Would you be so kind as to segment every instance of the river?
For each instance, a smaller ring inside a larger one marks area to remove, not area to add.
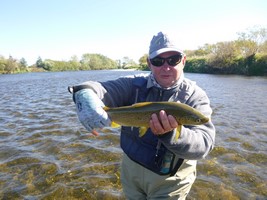
[[[124,199],[119,179],[120,175],[119,171],[121,156],[121,150],[119,146],[119,129],[107,128],[100,131],[100,136],[96,137],[87,133],[78,121],[71,95],[67,91],[67,86],[77,84],[89,80],[103,81],[133,74],[142,73],[137,71],[119,71],[92,71],[18,74],[10,75],[0,75],[0,85],[1,91],[0,108],[0,199],[26,199],[30,200],[41,199],[63,199],[67,200],[82,199]],[[258,200],[267,199],[267,77],[253,77],[195,74],[188,73],[184,75],[197,82],[207,93],[210,98],[212,107],[214,112],[212,118],[217,130],[216,141],[216,148],[204,159],[199,161],[197,179],[188,197],[189,200],[238,199],[253,199]]]

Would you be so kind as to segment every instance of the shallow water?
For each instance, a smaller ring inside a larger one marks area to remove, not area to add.
[[[104,81],[126,75],[141,73],[134,71],[85,71],[79,72],[37,73],[6,75],[0,75],[1,100],[0,121],[0,199],[124,199],[119,179],[120,175],[119,170],[121,155],[121,150],[119,146],[119,129],[107,128],[100,131],[100,136],[96,137],[87,133],[77,120],[75,109],[71,96],[67,91],[67,86],[80,83],[89,80],[99,80]],[[199,161],[197,179],[187,199],[267,199],[267,193],[267,152],[267,79],[260,77],[229,76],[196,74],[186,74],[186,76],[197,82],[209,95],[214,113],[212,119],[217,129],[216,144],[215,148],[206,159]]]

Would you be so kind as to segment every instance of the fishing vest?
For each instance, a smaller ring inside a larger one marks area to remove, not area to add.
[[[121,147],[130,159],[148,169],[160,175],[168,175],[172,176],[176,173],[183,162],[183,159],[176,158],[175,154],[169,151],[158,138],[158,137],[153,134],[149,128],[144,136],[139,137],[139,127],[131,127],[121,126],[121,132],[120,143]],[[133,81],[133,97],[135,97],[131,103],[143,102],[147,100],[146,99],[149,90],[147,87],[147,80],[143,77],[136,77]]]

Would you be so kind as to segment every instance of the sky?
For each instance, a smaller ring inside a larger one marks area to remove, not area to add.
[[[22,58],[26,59],[28,65],[34,64],[38,58],[67,61],[76,55],[79,60],[84,53],[98,53],[115,60],[121,59],[127,57],[138,62],[139,58],[148,52],[150,40],[160,31],[167,33],[179,46],[180,49],[187,50],[194,50],[206,44],[214,44],[218,42],[230,41],[238,39],[238,32],[245,32],[250,28],[257,26],[267,28],[267,0],[261,0],[159,0],[0,0],[0,55],[6,58],[10,56],[18,60]]]

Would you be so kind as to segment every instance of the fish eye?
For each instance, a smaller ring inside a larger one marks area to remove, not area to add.
[[[201,122],[201,119],[196,119],[196,122],[199,123]]]

